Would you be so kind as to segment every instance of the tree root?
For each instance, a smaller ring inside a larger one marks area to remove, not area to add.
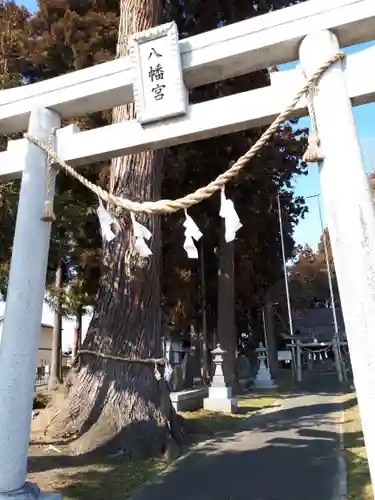
[[[183,419],[176,414],[170,400],[166,382],[162,378],[159,382],[151,375],[148,367],[131,367],[128,373],[119,375],[117,366],[108,371],[94,371],[85,366],[75,375],[67,399],[54,401],[56,412],[46,426],[44,435],[52,440],[68,443],[72,455],[92,453],[119,454],[132,458],[143,458],[165,454],[166,458],[170,459],[178,454],[186,435],[186,429]]]

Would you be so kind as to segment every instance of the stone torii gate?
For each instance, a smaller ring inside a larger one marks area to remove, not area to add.
[[[82,132],[74,125],[57,130],[54,147],[59,157],[74,167],[145,150],[160,148],[268,124],[285,108],[303,82],[342,47],[375,39],[375,1],[370,0],[311,0],[301,4],[180,41],[174,23],[136,36],[131,59],[123,58],[36,84],[0,92],[0,134],[28,130],[30,134],[46,144],[52,129],[60,127],[61,119],[107,109],[135,100],[139,119]],[[372,478],[375,483],[375,435],[372,431],[375,400],[375,214],[368,187],[351,106],[375,101],[375,72],[371,70],[375,56],[375,48],[369,48],[331,66],[320,79],[313,101],[318,128],[325,159],[319,166],[323,193],[354,374]],[[25,139],[9,142],[7,151],[0,154],[0,180],[5,181],[22,177],[6,308],[0,350],[0,500],[14,498],[22,500],[50,496],[25,483],[28,445],[40,322],[43,304],[51,223],[40,220],[46,195],[47,175],[45,152]],[[303,67],[271,74],[271,86],[194,105],[188,104],[187,89],[298,59]],[[165,56],[168,63],[163,89],[147,80],[150,49]],[[301,99],[293,112],[294,117],[307,115],[305,99]],[[162,91],[166,94],[162,106],[157,105]]]

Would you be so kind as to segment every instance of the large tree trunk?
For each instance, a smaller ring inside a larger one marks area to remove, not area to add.
[[[234,242],[227,243],[224,238],[225,232],[225,224],[223,220],[221,230],[219,257],[218,284],[218,338],[221,348],[225,350],[223,370],[227,382],[233,387],[235,386],[235,370],[236,348],[235,314],[234,305],[235,296],[234,291]]]
[[[205,272],[204,257],[204,245],[201,239],[200,248],[200,267],[201,289],[201,299],[202,321],[202,351],[201,355],[202,359],[202,376],[205,383],[207,383],[209,376],[209,361],[207,325],[207,315],[206,292]]]
[[[275,328],[273,314],[273,308],[272,301],[269,299],[266,305],[263,310],[265,323],[265,332],[267,344],[268,352],[268,359],[269,367],[271,374],[275,377],[277,376],[278,368],[278,350],[276,342]]]
[[[54,312],[54,320],[52,338],[51,367],[48,382],[48,390],[53,391],[57,389],[62,381],[61,378],[62,344],[62,318],[60,308],[58,303],[58,308]],[[55,284],[56,290],[60,290],[62,286],[62,279],[63,273],[62,262],[60,262],[55,275]]]
[[[76,357],[80,346],[82,341],[82,308],[79,308],[76,313],[73,341],[72,352],[72,359],[74,360]]]
[[[62,425],[66,429],[65,433],[74,432],[78,437],[72,444],[74,453],[82,453],[95,450],[103,452],[121,452],[130,457],[150,456],[158,454],[167,449],[167,445],[179,440],[178,421],[170,401],[167,386],[163,379],[158,382],[154,374],[155,365],[98,358],[89,353],[80,357],[79,370],[70,389],[68,418],[61,418],[54,427],[55,433]],[[134,242],[133,231],[129,214],[125,212],[118,212],[117,217],[122,228],[113,241],[105,246],[103,259],[104,271],[98,295],[97,305],[82,349],[140,360],[161,356],[160,272],[161,268],[161,234],[160,217],[136,215],[137,221],[147,226],[152,233],[151,247],[152,255],[149,259],[141,259],[133,248]],[[163,152],[146,152],[114,160],[111,167],[111,190],[114,194],[138,201],[160,199]],[[119,36],[119,56],[125,56],[128,51],[128,38],[132,34],[149,28],[162,22],[163,0],[122,0]],[[115,109],[113,115],[114,122],[135,118],[134,104]]]

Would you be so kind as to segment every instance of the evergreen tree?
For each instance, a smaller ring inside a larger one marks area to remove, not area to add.
[[[28,11],[11,0],[0,0],[0,90],[20,86],[22,82],[21,76],[27,67],[27,58],[28,22],[30,15]],[[9,267],[14,229],[14,223],[16,218],[19,187],[19,182],[0,183],[0,298],[5,298],[9,272]],[[15,135],[0,135],[0,150],[5,150],[7,146],[7,141],[19,137]]]
[[[14,87],[20,85],[20,75],[22,75],[27,67],[27,60],[25,56],[27,54],[28,34],[27,24],[30,14],[26,8],[18,5],[12,0],[0,0],[0,88],[3,89]]]
[[[8,51],[11,60],[22,61],[15,69],[25,84],[42,80],[96,64],[113,58],[116,50],[119,6],[117,2],[73,2],[40,0],[39,9],[34,16],[30,16],[25,10],[9,3],[12,7],[24,14],[24,27],[18,28],[20,14],[16,17],[17,23],[12,39],[17,41],[18,52],[14,49]],[[82,276],[79,297],[83,299],[82,308],[78,305],[78,294],[74,301],[79,311],[87,305],[86,295],[92,297],[98,286],[101,251],[101,237],[95,208],[98,203],[96,197],[79,183],[60,171],[56,181],[55,210],[57,220],[52,229],[49,263],[49,269],[47,281],[50,288],[50,297],[57,294],[62,301],[65,296],[55,291],[54,278],[60,260],[64,259],[71,271],[67,276]],[[6,232],[1,234],[4,244],[0,262],[0,279],[1,291],[5,297],[10,260],[10,250],[5,254],[3,249],[10,249],[20,183],[11,183],[6,185],[1,185],[0,217]],[[73,119],[82,129],[100,127],[109,123],[110,113],[105,112]],[[97,184],[106,182],[106,164],[97,164],[81,169],[82,174]],[[69,303],[74,299],[70,294]],[[21,58],[20,53],[21,47],[23,51]]]

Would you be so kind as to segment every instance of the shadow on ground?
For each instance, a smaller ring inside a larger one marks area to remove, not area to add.
[[[168,472],[159,476],[150,484],[139,490],[132,498],[136,500],[220,500],[242,500],[246,497],[256,500],[331,500],[337,469],[337,453],[339,437],[331,420],[344,407],[333,399],[339,392],[335,383],[328,390],[326,382],[323,389],[318,383],[312,387],[301,387],[297,407],[293,402],[294,398],[284,399],[285,406],[274,412],[244,420],[240,427],[203,446],[199,446],[188,455],[178,460]],[[130,498],[132,481],[135,485],[148,479],[159,470],[151,460],[149,466],[138,471],[142,476],[142,481],[137,477],[137,464],[128,464],[121,460],[94,460],[89,456],[73,457],[72,456],[30,456],[29,473],[38,473],[57,468],[69,468],[69,482],[59,488],[66,500],[100,500],[104,498],[119,499]],[[344,404],[348,408],[355,406],[357,400],[352,398]],[[351,439],[360,439],[360,433],[352,433]],[[310,398],[320,398],[323,402],[315,402]],[[87,465],[87,470],[82,470],[82,465]],[[91,469],[90,464],[97,464]],[[127,485],[124,489],[124,479]]]

